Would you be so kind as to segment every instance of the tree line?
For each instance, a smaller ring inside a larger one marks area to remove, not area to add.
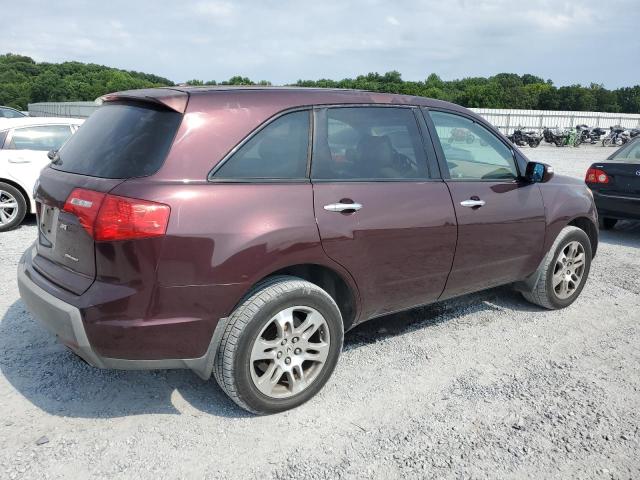
[[[308,87],[347,88],[430,97],[450,101],[467,107],[612,112],[640,113],[640,85],[610,90],[599,84],[560,86],[555,86],[552,81],[530,74],[501,73],[490,77],[474,77],[452,80],[442,80],[437,74],[431,74],[423,81],[404,81],[397,70],[381,74],[375,73],[339,80],[322,79],[318,80],[299,80],[293,85]],[[171,80],[155,75],[78,62],[51,63],[37,62],[26,56],[11,54],[0,55],[0,104],[24,110],[28,103],[58,101],[83,101],[92,100],[107,93],[122,90],[175,85]],[[221,82],[214,81],[190,80],[186,85],[271,85],[267,80],[254,81],[246,77],[236,76]]]

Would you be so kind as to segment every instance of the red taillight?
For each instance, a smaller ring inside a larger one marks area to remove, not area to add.
[[[599,169],[593,168],[589,168],[586,175],[585,180],[586,183],[607,184],[610,180],[609,176],[603,171]]]
[[[101,193],[83,189],[75,189],[70,195],[65,204],[64,210],[77,216],[84,229],[97,241],[110,241],[136,239],[165,235],[171,207],[159,203]]]
[[[81,225],[92,237],[93,233],[94,224],[104,198],[106,194],[90,190],[76,188],[71,193],[65,202],[64,211],[74,214],[78,218]]]
[[[169,206],[153,202],[111,195],[106,195],[95,223],[94,232],[94,238],[98,241],[106,241],[143,238],[163,235],[165,234],[170,212]]]

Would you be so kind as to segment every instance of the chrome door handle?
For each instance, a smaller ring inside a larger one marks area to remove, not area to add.
[[[472,207],[470,208],[477,207],[481,207],[485,205],[485,201],[481,200],[473,200],[469,199],[471,200],[465,200],[459,203],[463,206],[466,207]]]
[[[323,208],[328,211],[335,212],[340,212],[347,211],[351,210],[356,211],[360,210],[363,206],[362,204],[358,203],[335,203],[329,204],[324,206]]]

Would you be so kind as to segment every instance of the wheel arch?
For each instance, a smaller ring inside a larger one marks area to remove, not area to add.
[[[346,331],[356,324],[360,310],[360,298],[359,293],[354,281],[344,273],[339,272],[334,268],[316,263],[300,263],[279,268],[263,276],[251,286],[243,297],[243,300],[258,285],[272,277],[284,275],[295,276],[314,284],[326,291],[334,300],[340,310],[343,319],[344,329]]]
[[[598,226],[594,224],[593,220],[588,217],[584,216],[578,216],[567,223],[567,226],[574,226],[584,231],[587,235],[590,241],[592,253],[592,257],[595,257],[598,246],[599,239]]]

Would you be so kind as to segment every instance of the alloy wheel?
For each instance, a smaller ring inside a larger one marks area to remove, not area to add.
[[[557,297],[564,300],[572,296],[580,286],[584,273],[585,265],[585,251],[583,245],[577,241],[571,241],[561,251],[556,260],[552,280],[553,288]]]
[[[16,198],[10,193],[4,190],[0,190],[0,225],[6,225],[10,223],[15,219],[18,214],[18,202]]]
[[[311,385],[321,372],[328,358],[331,340],[328,325],[324,317],[315,309],[305,306],[294,306],[280,311],[268,321],[254,341],[250,357],[250,369],[253,382],[260,392],[271,398],[288,398],[301,392]]]

